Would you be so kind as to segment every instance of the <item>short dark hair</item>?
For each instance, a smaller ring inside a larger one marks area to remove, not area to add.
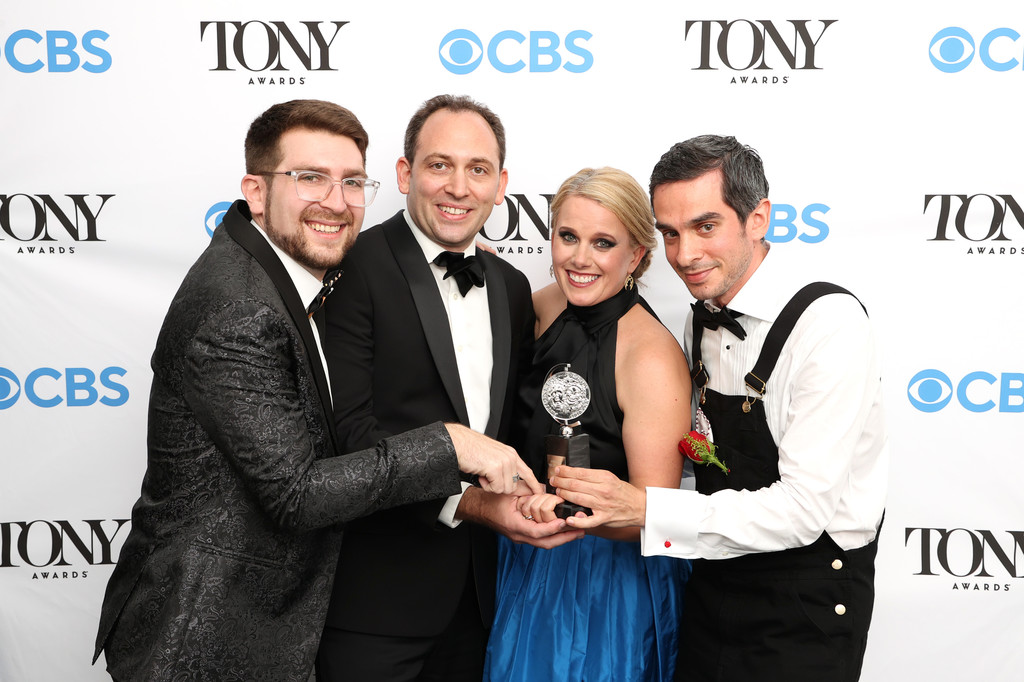
[[[742,223],[762,200],[768,198],[769,186],[765,177],[762,160],[756,150],[740,143],[733,136],[702,135],[673,145],[660,159],[652,172],[649,189],[653,201],[655,188],[661,185],[679,181],[692,180],[714,170],[721,170],[723,178],[722,189],[724,202],[735,211]]]
[[[368,135],[356,116],[350,111],[334,103],[320,100],[304,99],[290,101],[273,105],[251,123],[245,141],[245,157],[246,173],[252,174],[271,170],[275,168],[283,156],[279,143],[282,136],[288,131],[299,128],[330,133],[351,138],[355,143],[361,154],[364,166],[366,162],[366,150],[368,146]]]
[[[480,115],[490,127],[496,139],[499,153],[499,169],[504,168],[505,152],[505,130],[499,117],[486,106],[466,96],[458,96],[445,94],[436,96],[424,102],[411,118],[407,127],[404,140],[404,157],[411,163],[413,162],[419,135],[427,119],[434,113],[443,109],[454,113],[465,112],[471,112]]]

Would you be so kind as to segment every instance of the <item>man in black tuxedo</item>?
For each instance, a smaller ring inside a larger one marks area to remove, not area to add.
[[[529,366],[535,324],[527,278],[499,257],[475,248],[475,239],[494,206],[502,202],[507,179],[503,125],[492,111],[468,98],[443,95],[427,101],[413,116],[406,131],[404,155],[397,163],[398,188],[407,196],[407,209],[361,235],[345,262],[345,273],[328,308],[327,360],[333,376],[348,378],[333,385],[337,426],[343,449],[357,450],[385,436],[437,420],[456,421],[501,440],[508,435],[519,371]],[[488,629],[493,618],[496,556],[494,528],[515,540],[550,546],[576,538],[560,520],[541,525],[517,513],[513,496],[492,494],[464,484],[462,496],[391,508],[349,525],[342,548],[328,618],[317,662],[319,682],[407,680],[480,681]]]
[[[105,648],[108,669],[115,680],[307,680],[311,674],[342,534],[340,523],[383,508],[448,495],[460,489],[458,470],[480,473],[484,487],[511,492],[518,471],[540,490],[514,452],[461,426],[436,424],[382,441],[347,457],[339,457],[332,423],[330,394],[314,314],[329,290],[321,281],[354,241],[377,184],[365,177],[366,132],[352,113],[332,103],[300,99],[272,106],[251,124],[245,143],[247,173],[241,182],[245,201],[236,201],[176,293],[162,327],[152,361],[154,375],[149,410],[148,467],[132,517],[132,526],[106,590],[97,639],[96,659]]]

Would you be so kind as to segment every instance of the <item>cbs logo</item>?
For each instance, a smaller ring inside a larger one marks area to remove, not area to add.
[[[913,406],[920,411],[928,413],[936,412],[946,407],[955,397],[961,406],[969,411],[977,413],[985,412],[998,408],[998,412],[1017,413],[1024,412],[1024,373],[1003,373],[997,377],[989,372],[977,371],[968,373],[955,385],[948,375],[936,369],[928,369],[919,372],[910,380],[907,391],[908,399]]]
[[[820,218],[831,210],[829,206],[821,203],[811,203],[804,207],[798,213],[798,207],[788,204],[774,202],[771,206],[771,215],[769,229],[765,237],[767,241],[775,243],[784,243],[797,239],[805,243],[819,243],[828,237],[829,231],[829,225]],[[802,221],[803,229],[797,224]]]
[[[1012,70],[1022,63],[1013,57],[1000,61],[993,54],[1004,57],[1008,57],[1011,50],[1018,54],[1021,50],[1007,47],[1006,40],[1015,43],[1021,37],[1018,32],[1009,28],[998,28],[987,32],[977,47],[971,33],[960,27],[948,27],[941,30],[932,38],[929,48],[929,58],[935,67],[945,73],[953,73],[961,71],[968,67],[977,55],[985,66],[991,70],[999,72]]]
[[[485,44],[474,32],[464,29],[456,29],[444,36],[439,47],[439,55],[442,65],[450,72],[460,75],[471,73],[481,65],[485,57],[492,67],[501,73],[515,73],[527,67],[527,58],[530,72],[553,72],[561,68],[572,73],[581,73],[590,69],[593,64],[593,54],[580,44],[589,40],[593,34],[583,30],[575,30],[566,34],[563,41],[557,33],[549,31],[531,31],[528,37],[517,31],[505,30],[497,33]]]
[[[44,36],[33,30],[24,29],[13,32],[4,42],[3,54],[9,64],[16,70],[23,73],[32,73],[45,68],[50,72],[72,72],[79,68],[90,73],[99,73],[107,71],[111,65],[111,53],[96,44],[104,42],[109,38],[109,34],[100,30],[91,30],[84,33],[80,41],[74,33],[62,30],[54,30],[46,31]],[[88,56],[80,56],[79,50]]]
[[[93,371],[85,367],[66,368],[63,373],[53,368],[44,367],[35,369],[28,374],[23,382],[9,369],[0,366],[0,411],[12,407],[23,394],[29,402],[39,407],[50,408],[65,402],[68,407],[78,407],[91,406],[98,402],[111,407],[123,406],[129,399],[129,389],[115,378],[125,376],[126,370],[120,367],[108,367],[99,372],[99,376]],[[104,395],[96,386],[97,379]]]

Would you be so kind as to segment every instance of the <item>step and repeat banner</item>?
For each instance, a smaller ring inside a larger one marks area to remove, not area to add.
[[[364,225],[380,222],[404,205],[393,171],[408,118],[423,100],[440,93],[468,94],[500,114],[508,131],[508,191],[481,236],[539,288],[549,283],[548,202],[563,179],[584,166],[619,166],[646,186],[653,163],[675,142],[703,133],[731,134],[761,151],[771,185],[773,254],[853,290],[867,306],[885,350],[885,388],[893,454],[889,500],[878,560],[877,600],[863,680],[1018,680],[1024,665],[1024,505],[1021,500],[1024,405],[1023,309],[1018,294],[1024,262],[1024,136],[1019,125],[1024,76],[1024,11],[1007,2],[932,2],[925,11],[877,0],[836,6],[813,2],[455,2],[251,2],[101,3],[43,0],[6,6],[0,16],[0,668],[0,682],[106,680],[102,663],[90,665],[102,594],[125,537],[145,467],[149,358],[170,298],[231,201],[240,197],[244,135],[251,120],[273,103],[296,98],[327,98],[355,111],[369,131],[368,173],[383,183]],[[658,251],[643,293],[680,339],[690,296]]]

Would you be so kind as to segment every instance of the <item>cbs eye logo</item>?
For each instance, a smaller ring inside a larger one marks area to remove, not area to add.
[[[0,409],[6,409],[16,402],[21,393],[21,384],[17,376],[5,368],[0,367]]]
[[[934,35],[929,46],[929,57],[933,65],[939,70],[945,73],[954,73],[967,69],[976,55],[988,69],[995,71],[1009,71],[1020,65],[1021,61],[1012,57],[999,61],[993,57],[993,53],[999,56],[1005,56],[1012,50],[1019,52],[1016,45],[1008,47],[1005,40],[1015,43],[1021,37],[1018,32],[1009,28],[997,28],[988,32],[977,47],[971,33],[960,27],[947,27]]]
[[[445,68],[453,73],[460,75],[468,74],[477,68],[482,60],[484,52],[483,44],[473,32],[463,29],[457,29],[447,34],[442,40],[439,49],[440,58]]]
[[[952,383],[947,375],[937,370],[924,370],[915,375],[910,381],[907,392],[909,400],[914,407],[923,412],[936,412],[945,407],[951,400],[953,393]]]
[[[218,202],[210,207],[205,216],[205,228],[208,235],[212,237],[215,230],[222,222],[225,214],[231,207],[233,202]]]

